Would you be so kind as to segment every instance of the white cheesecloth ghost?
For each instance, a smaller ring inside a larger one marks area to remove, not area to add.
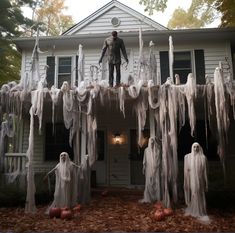
[[[160,146],[155,139],[156,138],[150,137],[149,141],[148,146],[145,150],[144,154],[143,163],[143,172],[145,176],[145,183],[144,198],[139,202],[153,202],[157,200],[160,200],[161,196],[161,184],[160,186],[161,174],[160,167],[161,163],[160,150]]]
[[[208,189],[207,170],[207,159],[203,152],[202,147],[197,143],[193,143],[191,150],[191,153],[187,154],[184,159],[184,184],[185,200],[187,207],[185,211],[186,215],[191,215],[198,218],[203,221],[210,221],[207,215],[205,193]]]
[[[77,204],[77,185],[75,182],[76,179],[78,166],[70,160],[68,153],[64,152],[63,151],[60,155],[60,161],[48,174],[53,173],[51,172],[55,171],[56,178],[55,187],[54,198],[53,202],[49,208],[56,207],[67,207],[71,208]]]

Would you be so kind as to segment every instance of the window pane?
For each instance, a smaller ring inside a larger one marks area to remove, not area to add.
[[[71,73],[71,57],[61,57],[63,58],[59,58],[59,68],[58,72],[59,74],[63,73],[61,74],[67,73]]]
[[[71,75],[69,74],[65,74],[67,75],[58,75],[58,87],[60,88],[62,85],[64,81],[66,81],[70,84],[68,85],[71,85]]]
[[[70,74],[71,72],[71,66],[60,66],[59,69],[58,73],[61,74]]]
[[[176,73],[177,74],[181,77],[180,78],[181,83],[186,83],[188,74],[192,72],[191,63],[191,54],[188,50],[188,52],[174,52],[174,66],[173,64],[174,72],[174,77]]]
[[[71,57],[60,57],[59,60],[59,66],[71,66]]]
[[[58,76],[58,87],[62,87],[60,86],[62,85],[64,81],[68,81],[70,85],[71,81],[71,61],[72,61],[71,57],[60,57],[59,59]]]

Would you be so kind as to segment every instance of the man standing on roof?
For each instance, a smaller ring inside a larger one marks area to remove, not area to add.
[[[122,51],[122,53],[128,65],[128,60],[124,43],[122,39],[118,37],[118,35],[117,31],[113,31],[111,36],[105,39],[103,47],[101,56],[99,60],[99,64],[101,63],[103,58],[105,54],[107,49],[108,49],[108,54],[109,74],[109,86],[112,87],[113,85],[113,81],[114,77],[113,72],[114,74],[114,66],[116,69],[116,86],[118,86],[120,85],[121,77],[121,73],[120,69],[121,63],[121,55],[120,51]]]

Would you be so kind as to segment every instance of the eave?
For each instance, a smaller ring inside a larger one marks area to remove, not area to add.
[[[168,44],[168,39],[170,35],[173,37],[174,44],[179,43],[184,43],[204,41],[224,41],[226,40],[231,42],[231,44],[235,45],[235,28],[212,28],[208,29],[193,29],[171,30],[167,30],[145,31],[142,33],[144,42],[155,41],[156,45],[161,44]],[[51,36],[44,36],[39,38],[40,48],[43,50],[47,50],[53,46],[62,50],[65,49],[78,49],[78,45],[81,44],[86,48],[101,48],[103,41],[108,35],[106,32],[101,34],[89,34],[73,35]],[[13,41],[17,46],[19,50],[29,50],[33,48],[35,41],[35,37],[29,37],[25,38],[22,37],[13,39]],[[126,45],[130,44],[138,46],[138,32],[120,32],[119,36],[124,39]]]

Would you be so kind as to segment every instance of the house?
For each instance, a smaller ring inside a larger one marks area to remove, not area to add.
[[[116,30],[125,43],[129,60],[128,67],[122,66],[122,83],[127,84],[130,77],[137,78],[141,69],[140,64],[139,37],[141,28],[144,44],[142,56],[148,59],[150,52],[155,55],[157,72],[153,78],[154,84],[165,83],[170,74],[169,55],[169,36],[173,37],[174,54],[173,76],[179,74],[182,85],[187,82],[188,73],[192,73],[199,87],[206,84],[206,78],[213,79],[215,68],[219,66],[223,69],[223,76],[233,79],[235,67],[235,29],[225,28],[197,29],[170,30],[156,22],[115,0],[113,0],[59,36],[49,37],[39,37],[39,46],[42,53],[39,53],[39,73],[46,78],[49,91],[53,84],[58,89],[66,80],[74,90],[82,81],[87,82],[89,87],[91,80],[108,80],[108,70],[105,61],[99,68],[98,63],[104,39],[109,36],[112,31]],[[142,143],[143,147],[137,146],[138,120],[136,112],[131,108],[137,103],[128,96],[124,103],[118,88],[110,91],[110,96],[105,90],[104,100],[94,92],[93,109],[95,113],[95,123],[93,117],[90,123],[97,125],[97,158],[92,168],[97,185],[108,186],[136,186],[144,184],[144,177],[142,173],[142,162],[144,149],[147,145],[148,137],[160,126],[154,126],[154,118],[151,111],[147,111],[147,120],[143,132]],[[62,96],[57,104],[53,104],[48,91],[44,99],[42,118],[41,133],[37,133],[41,120],[35,117],[34,126],[34,132],[33,165],[35,173],[44,173],[50,170],[58,161],[59,154],[63,151],[67,151],[79,163],[83,154],[89,154],[89,147],[95,141],[89,141],[87,134],[91,133],[92,126],[84,127],[87,123],[83,113],[89,111],[82,103],[78,108],[81,114],[80,129],[76,139],[72,138],[71,147],[69,143],[69,136],[71,132],[64,125]],[[26,152],[29,147],[30,121],[29,109],[31,105],[30,99],[24,98],[22,106],[22,119],[17,127],[15,136],[7,139],[9,145],[5,148],[4,167],[6,173],[11,173],[18,169],[25,171]],[[197,119],[198,126],[195,140],[190,135],[189,125],[183,129],[179,137],[179,155],[182,161],[183,155],[189,152],[193,141],[198,140],[205,145],[205,120],[203,110],[203,100],[196,103]],[[14,40],[22,55],[21,75],[24,80],[30,75],[32,52],[35,45],[35,38],[18,38]],[[212,159],[216,157],[216,141],[215,136],[211,136],[208,142]],[[235,150],[231,142],[228,147],[228,153],[234,156]],[[231,127],[229,133],[231,139],[234,135],[234,124],[231,119]],[[83,63],[80,70],[78,70],[78,61],[84,53]],[[154,49],[149,49],[149,41],[156,43]],[[74,149],[74,140],[78,140],[79,149]],[[76,152],[81,157],[76,157]],[[208,130],[208,134],[213,135]]]

